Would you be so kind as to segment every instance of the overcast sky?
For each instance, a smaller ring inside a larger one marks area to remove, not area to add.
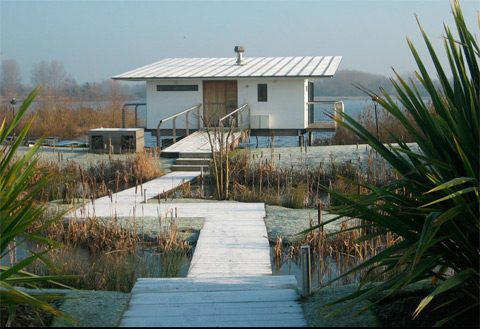
[[[66,71],[74,76],[78,83],[89,81],[100,81],[125,72],[166,58],[177,57],[235,57],[234,45],[245,45],[244,57],[328,55],[342,55],[343,59],[339,69],[352,69],[392,76],[391,66],[401,73],[411,72],[416,69],[405,37],[410,38],[422,54],[426,54],[425,49],[414,15],[417,14],[422,25],[436,48],[442,49],[443,21],[454,29],[449,0],[414,0],[395,1],[391,0],[245,1],[99,1],[42,1],[0,0],[1,59],[15,59],[20,65],[23,82],[29,83],[33,64],[45,60],[58,60],[64,63]],[[479,0],[459,0],[470,31],[478,35],[477,13],[479,9]]]

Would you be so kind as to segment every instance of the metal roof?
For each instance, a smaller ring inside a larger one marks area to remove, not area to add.
[[[299,56],[295,57],[249,57],[243,58],[244,65],[237,65],[235,57],[221,58],[170,58],[112,77],[112,79],[129,80],[166,79],[191,78],[201,79],[212,78],[231,78],[300,77],[311,78],[332,77],[336,71],[342,59],[342,56]]]

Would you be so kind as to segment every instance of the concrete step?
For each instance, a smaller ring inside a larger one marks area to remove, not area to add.
[[[208,170],[208,165],[172,165],[171,170],[174,171],[201,171],[203,168],[203,172],[209,171]]]
[[[175,163],[177,165],[209,165],[211,159],[209,158],[178,158]]]
[[[210,152],[180,152],[177,157],[180,158],[200,158],[204,159],[205,158],[212,158],[212,153]]]

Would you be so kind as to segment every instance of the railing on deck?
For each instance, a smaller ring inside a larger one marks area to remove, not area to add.
[[[127,107],[134,107],[135,115],[135,127],[139,127],[138,122],[138,107],[141,106],[145,106],[147,105],[146,102],[128,102],[124,104],[122,108],[122,127],[125,128],[126,128],[126,112],[125,112]],[[146,126],[146,122],[144,125]]]
[[[189,113],[197,109],[197,113],[196,128],[197,130],[201,128],[201,113],[200,109],[203,104],[198,104],[179,113],[161,120],[159,122],[157,126],[157,146],[160,150],[162,149],[161,138],[161,125],[167,121],[172,119],[172,126],[173,124],[172,130],[173,144],[177,142],[177,137],[184,137],[189,135],[189,129],[190,131],[189,122]],[[185,115],[186,128],[185,130],[186,136],[178,136],[177,132],[176,123],[177,117]]]
[[[221,136],[222,142],[224,141],[224,137],[225,127],[230,128],[234,128],[229,131],[233,145],[235,137],[233,133],[236,131],[241,131],[250,130],[250,108],[248,104],[244,104],[244,105],[233,111],[229,113],[223,117],[219,119],[218,124]]]
[[[305,103],[309,106],[309,111],[308,116],[309,114],[309,122],[308,120],[309,125],[315,122],[319,122],[314,120],[314,105],[319,104],[333,104],[333,117],[337,119],[337,112],[344,112],[344,105],[343,101],[313,101]],[[335,129],[337,129],[337,125],[338,125],[336,121],[334,121]],[[343,122],[343,118],[341,115],[340,118]]]

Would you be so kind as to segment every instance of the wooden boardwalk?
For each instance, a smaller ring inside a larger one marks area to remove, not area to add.
[[[138,216],[141,214],[138,210],[139,204],[144,201],[143,192],[147,190],[147,197],[151,198],[163,193],[180,187],[183,183],[191,181],[197,178],[202,173],[198,172],[181,172],[179,171],[170,173],[137,186],[119,192],[112,195],[112,197],[108,196],[96,199],[92,202],[88,202],[82,207],[71,213],[69,217],[85,218],[90,216],[97,217],[125,217]],[[145,209],[152,209],[151,215],[143,214],[146,216],[158,216],[157,208],[153,207],[148,207],[151,205],[145,205]]]
[[[181,153],[205,155],[207,157],[212,154],[212,149],[207,131],[203,130],[199,130],[190,135],[189,135],[170,146],[162,150],[162,156],[168,156],[177,157]],[[220,145],[218,136],[215,136],[213,131],[210,131],[211,136],[210,137],[214,145],[214,151],[220,151]],[[236,132],[229,138],[229,142],[231,142],[233,137],[234,144],[240,140],[242,136],[242,132]],[[226,139],[226,133],[225,136]]]
[[[270,257],[270,249],[264,220],[265,208],[263,203],[214,202],[205,203],[180,203],[159,205],[149,204],[149,211],[153,211],[154,207],[160,211],[164,211],[171,207],[177,208],[179,217],[205,217],[204,225],[200,233],[187,277],[170,279],[154,278],[138,279],[132,291],[130,303],[121,320],[120,326],[144,326],[149,327],[176,326],[202,327],[206,326],[237,327],[306,326],[302,308],[298,301],[297,283],[294,276],[272,276]]]
[[[205,217],[204,224],[199,236],[187,278],[150,278],[138,279],[132,291],[129,304],[120,321],[120,326],[152,327],[173,326],[202,327],[206,326],[239,327],[306,326],[302,306],[295,300],[299,298],[295,276],[273,276],[270,261],[270,250],[265,223],[265,205],[261,203],[217,202],[185,203],[154,203],[144,204],[140,189],[147,189],[147,194],[151,197],[177,187],[183,182],[197,177],[200,173],[184,172],[175,172],[136,187],[115,194],[111,197],[100,198],[71,214],[76,217],[94,216],[101,217],[128,217],[135,216],[155,217],[174,209],[179,217]]]

